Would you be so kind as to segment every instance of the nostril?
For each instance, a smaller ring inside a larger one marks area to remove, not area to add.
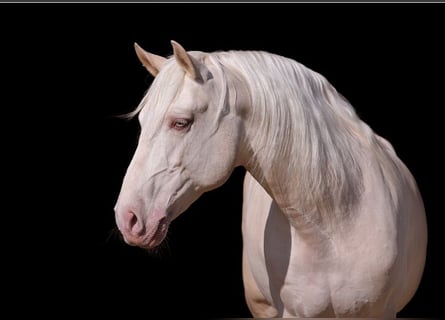
[[[126,218],[128,229],[133,235],[140,235],[143,233],[144,229],[143,223],[141,223],[140,219],[138,219],[137,215],[133,212],[132,211],[128,211],[127,215],[126,213]]]
[[[130,231],[131,230],[136,226],[138,222],[138,218],[137,217],[133,212],[129,212],[128,217],[129,215],[128,222]]]

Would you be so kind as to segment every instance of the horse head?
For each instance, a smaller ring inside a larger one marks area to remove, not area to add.
[[[165,237],[170,222],[181,214],[202,194],[223,184],[240,162],[239,144],[243,140],[242,111],[243,99],[229,96],[237,94],[229,77],[222,72],[222,66],[211,59],[206,52],[188,52],[180,45],[172,40],[173,56],[166,58],[147,52],[135,44],[136,54],[143,65],[155,78],[147,93],[136,111],[141,129],[137,147],[124,178],[119,196],[115,207],[116,223],[125,240],[128,244],[150,249],[160,244]]]

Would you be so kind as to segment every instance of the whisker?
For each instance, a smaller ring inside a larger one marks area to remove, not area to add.
[[[120,242],[124,242],[123,236],[122,234],[117,227],[113,227],[115,228],[110,229],[106,238],[104,242],[107,244],[112,243],[110,242],[115,242],[115,240],[118,240]]]
[[[154,248],[148,249],[144,249],[140,248],[140,250],[151,257],[162,258],[167,256],[171,256],[171,251],[169,243],[169,234],[168,231],[163,241],[159,245]],[[117,242],[125,246],[132,247],[126,243],[122,234],[117,227],[114,227],[109,230],[107,237],[103,240],[103,245],[109,245]]]
[[[167,234],[162,242],[157,246],[153,248],[149,249],[144,249],[145,253],[151,256],[152,257],[160,258],[164,258],[167,256],[171,257],[171,251],[169,243],[169,236],[168,238],[169,233],[167,231]]]

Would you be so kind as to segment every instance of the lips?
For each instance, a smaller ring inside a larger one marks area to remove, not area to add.
[[[152,249],[159,245],[164,239],[167,233],[169,225],[169,220],[165,217],[160,220],[155,228],[151,229],[151,232],[139,235],[134,235],[128,232],[123,232],[124,239],[126,243],[133,246],[137,246],[144,249]]]
[[[151,249],[159,245],[164,239],[167,233],[169,225],[169,223],[165,217],[164,219],[163,219],[159,222],[157,227],[155,230],[154,234],[150,237],[148,237],[146,241],[140,245],[138,245],[142,248],[147,249]]]

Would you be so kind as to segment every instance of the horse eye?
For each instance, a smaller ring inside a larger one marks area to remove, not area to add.
[[[180,118],[181,119],[176,119],[172,121],[171,127],[177,130],[181,130],[185,129],[190,125],[191,121],[186,119]]]

